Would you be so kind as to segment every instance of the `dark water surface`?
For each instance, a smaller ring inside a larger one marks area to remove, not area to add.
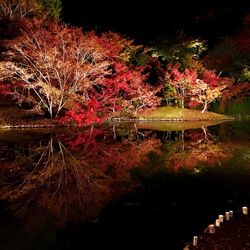
[[[237,121],[217,124],[171,124],[167,123],[115,124],[108,124],[99,128],[52,130],[0,130],[0,250],[73,249],[93,249],[97,248],[120,249],[148,248],[157,249],[183,249],[186,242],[191,240],[193,235],[200,235],[209,223],[213,223],[218,214],[250,205],[250,121]]]

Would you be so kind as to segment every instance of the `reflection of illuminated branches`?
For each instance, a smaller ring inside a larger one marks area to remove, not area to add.
[[[209,137],[213,140],[211,141],[215,141],[215,140],[214,136],[210,133],[208,131],[207,127],[202,126],[202,128],[204,135],[204,139],[205,141],[209,141]]]
[[[142,136],[130,131],[121,136],[124,132],[120,128],[115,130],[116,140],[114,140],[113,128],[107,132],[106,130],[90,128],[85,130],[76,131],[76,133],[61,133],[50,138],[47,143],[41,142],[28,148],[23,147],[19,149],[17,164],[11,169],[6,168],[3,174],[3,181],[0,185],[0,197],[12,201],[12,209],[15,205],[15,211],[19,211],[25,212],[25,207],[29,207],[33,206],[56,216],[74,218],[79,217],[84,218],[95,215],[109,200],[133,188],[138,183],[130,179],[129,170],[134,167],[143,166],[147,159],[148,153],[160,146],[160,141],[155,138],[150,138],[150,134],[142,140]],[[78,215],[73,212],[77,211]]]
[[[229,159],[232,155],[228,148],[222,146],[221,143],[217,142],[215,138],[208,131],[206,127],[202,127],[202,133],[196,130],[194,131],[187,131],[185,137],[182,133],[180,140],[175,144],[177,149],[173,151],[170,158],[170,167],[175,170],[183,168],[194,168],[202,164],[203,165],[213,166],[217,164],[221,164],[221,161]],[[184,142],[184,136],[186,141]],[[185,143],[185,147],[184,148],[184,143]]]
[[[90,199],[91,193],[97,191],[101,194],[103,194],[106,179],[104,174],[97,169],[91,168],[81,159],[76,159],[67,149],[62,142],[51,137],[51,138],[46,146],[42,146],[33,150],[32,155],[34,163],[32,164],[32,168],[30,171],[30,166],[22,166],[26,168],[24,173],[21,173],[19,183],[13,182],[4,188],[7,192],[2,197],[14,201],[22,200],[22,208],[29,205],[33,201],[37,202],[41,207],[51,209],[58,212],[62,209],[67,212],[67,207],[74,207],[86,202]],[[98,179],[94,177],[98,175]]]
[[[141,136],[143,137],[141,138],[145,138],[145,134],[144,133],[139,131],[137,127],[137,126],[136,122],[134,125],[135,133],[133,134],[136,134],[138,138]]]

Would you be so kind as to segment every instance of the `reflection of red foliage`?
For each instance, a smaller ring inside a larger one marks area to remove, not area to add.
[[[34,148],[34,145],[27,150],[26,154],[18,153],[19,161],[15,160],[13,164],[10,162],[0,168],[1,177],[0,190],[0,197],[12,202],[12,207],[15,211],[19,212],[18,208],[24,212],[26,207],[33,208],[39,212],[42,210],[44,214],[48,214],[60,219],[61,223],[68,221],[90,218],[95,217],[104,206],[111,200],[129,191],[138,184],[136,180],[131,179],[129,170],[135,167],[141,166],[147,159],[148,153],[160,146],[160,140],[152,138],[142,140],[137,137],[132,135],[125,138],[118,138],[114,140],[112,133],[100,128],[97,129],[91,128],[73,133],[61,133],[57,136],[51,138],[48,143],[38,143]]]
[[[174,171],[178,171],[184,168],[193,170],[195,167],[199,167],[203,165],[208,166],[213,166],[220,165],[221,162],[229,160],[232,156],[231,149],[225,146],[220,143],[215,142],[213,137],[209,133],[205,134],[200,131],[187,131],[185,137],[185,141],[175,143],[177,149],[172,154],[169,159],[169,163],[171,167]]]
[[[195,141],[204,139],[204,134],[202,130],[189,130],[185,131],[185,139],[187,139],[189,141],[195,142]]]
[[[135,141],[131,138],[124,138],[119,142],[114,141],[112,134],[108,135],[104,129],[94,129],[86,130],[82,132],[78,132],[75,136],[66,140],[66,143],[69,147],[69,149],[82,155],[85,163],[90,166],[98,166],[106,171],[111,168],[114,170],[115,176],[120,175],[124,175],[124,171],[126,171],[136,166],[140,166],[142,162],[146,161],[147,155],[151,150],[157,150],[160,145],[160,140],[156,139],[147,139],[140,141],[135,140]]]

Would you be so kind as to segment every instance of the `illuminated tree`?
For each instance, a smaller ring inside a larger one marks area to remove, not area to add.
[[[11,61],[2,61],[0,67],[4,72],[4,76],[12,80],[18,81],[23,83],[23,88],[14,92],[15,98],[30,102],[48,112],[51,117],[56,117],[69,101],[75,98],[79,101],[84,102],[89,98],[88,93],[88,89],[102,81],[106,75],[110,74],[108,67],[111,64],[107,61],[106,50],[99,45],[95,40],[88,36],[84,36],[80,30],[76,28],[70,28],[66,26],[51,22],[35,21],[37,22],[28,22],[29,27],[27,27],[22,36],[10,41],[9,45],[11,48],[8,53],[8,57]]]
[[[227,87],[226,86],[222,86],[212,87],[207,83],[205,81],[198,79],[197,78],[196,83],[191,89],[191,93],[192,97],[191,96],[191,101],[195,101],[198,103],[203,104],[203,108],[202,112],[203,114],[206,110],[207,111],[208,104],[212,102],[223,94],[220,92]]]
[[[221,96],[222,96],[222,90],[226,89],[230,83],[227,78],[222,78],[216,75],[213,71],[209,70],[203,70],[202,74],[198,74],[198,71],[194,70],[190,70],[186,68],[183,72],[179,70],[179,65],[172,66],[170,65],[166,75],[167,84],[168,90],[170,86],[171,93],[166,92],[167,98],[172,98],[180,102],[182,108],[184,108],[185,101],[189,107],[193,107],[203,104],[203,108],[202,113],[207,110],[208,104],[212,102]]]
[[[169,65],[169,69],[166,73],[166,81],[168,86],[172,87],[172,97],[180,102],[180,105],[183,109],[185,106],[185,102],[190,95],[190,90],[191,86],[193,86],[197,78],[197,72],[193,70],[190,70],[186,68],[183,72],[179,70],[180,65],[177,65],[173,66]]]
[[[216,75],[213,71],[208,70],[204,70],[203,74],[202,75],[202,80],[197,78],[195,82],[191,87],[190,90],[191,102],[195,102],[198,104],[202,104],[203,108],[202,113],[206,112],[207,110],[209,102],[210,103],[222,96],[222,91],[228,87],[228,79],[221,78]]]
[[[37,14],[41,11],[41,7],[39,3],[35,0],[0,0],[0,18],[9,20],[22,19],[29,16],[33,16]]]
[[[9,48],[5,56],[5,61],[0,62],[0,79],[12,83],[13,96],[17,99],[19,103],[27,102],[41,110],[45,111],[52,117],[57,117],[64,110],[67,117],[71,118],[81,125],[100,120],[100,117],[107,117],[108,113],[123,110],[133,112],[144,107],[154,107],[160,103],[160,98],[155,95],[160,90],[160,86],[153,86],[148,83],[148,73],[145,66],[136,66],[131,63],[132,57],[142,47],[133,44],[133,41],[121,37],[120,35],[110,32],[99,37],[93,32],[83,34],[80,29],[71,27],[50,21],[25,20],[22,35],[10,41],[5,45]]]
[[[124,37],[118,33],[116,33],[109,31],[110,32],[105,32],[100,35],[102,36],[96,36],[94,32],[90,33],[91,36],[94,36],[100,45],[108,50],[109,52],[110,59],[115,60],[120,60],[126,63],[130,63],[133,58],[143,47],[142,45],[135,45],[134,41],[135,40]]]

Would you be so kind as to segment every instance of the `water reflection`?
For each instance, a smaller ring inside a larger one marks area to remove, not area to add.
[[[182,131],[190,129],[194,129],[216,125],[227,122],[228,121],[218,120],[209,120],[205,121],[186,121],[166,122],[143,122],[137,123],[137,127],[140,129],[147,129],[161,131]]]
[[[166,161],[166,165],[171,169],[175,171],[179,170],[183,168],[188,168],[195,171],[199,171],[198,167],[203,165],[211,167],[221,165],[223,161],[229,161],[233,157],[232,150],[229,146],[217,141],[217,139],[210,133],[209,133],[207,128],[203,127],[200,131],[190,130],[182,133],[181,140],[173,144],[172,146],[174,149]]]
[[[6,158],[1,158],[1,187],[0,191],[1,199],[10,201],[14,210],[19,213],[24,213],[35,206],[37,211],[46,213],[60,219],[60,222],[70,220],[88,219],[97,216],[98,212],[106,203],[125,192],[127,192],[138,184],[130,179],[129,170],[135,166],[140,165],[141,161],[145,161],[147,155],[151,150],[156,149],[160,146],[160,140],[151,136],[146,137],[140,132],[127,132],[122,136],[116,132],[114,128],[112,130],[96,129],[91,128],[83,131],[61,131],[60,134],[47,135],[47,137],[40,140],[24,142],[18,145],[9,145],[9,147],[5,147],[5,152],[12,150],[13,154]]]
[[[108,221],[112,215],[102,214],[103,209],[109,204],[145,185],[144,181],[163,173],[174,178],[185,171],[182,181],[190,175],[199,174],[201,179],[209,172],[214,172],[221,178],[226,173],[225,177],[221,184],[228,178],[233,182],[236,175],[243,185],[250,174],[250,146],[248,134],[249,124],[224,123],[218,126],[209,127],[205,126],[195,129],[173,131],[162,127],[164,123],[160,123],[158,128],[145,124],[114,124],[99,128],[77,129],[54,131],[1,131],[0,148],[0,201],[0,222],[3,232],[15,231],[16,222],[25,221],[24,227],[18,229],[27,236],[32,232],[46,232],[47,237],[56,241],[55,232],[59,228],[67,228],[67,222],[99,224],[99,221]],[[168,188],[173,194],[166,192],[162,195],[175,196],[175,200],[182,199],[186,201],[180,194],[176,185],[168,178]],[[161,225],[168,224],[163,219],[167,216],[160,212],[157,220]],[[141,203],[139,198],[130,203],[132,209]],[[195,210],[195,201],[187,207],[188,211]],[[6,212],[10,219],[5,223]],[[151,201],[156,198],[150,196]],[[155,206],[162,205],[155,202]]]

